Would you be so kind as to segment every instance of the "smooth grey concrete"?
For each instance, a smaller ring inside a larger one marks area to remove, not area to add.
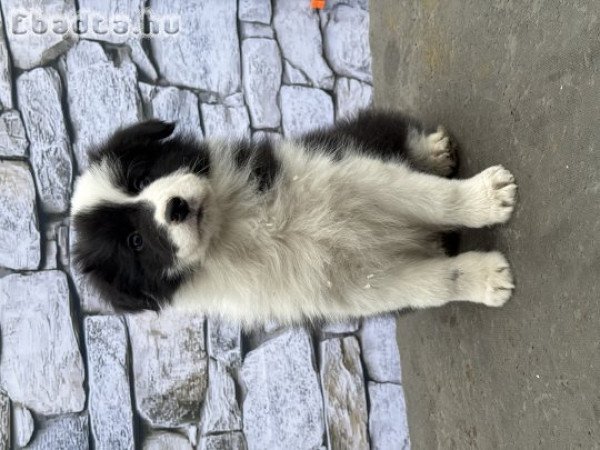
[[[489,230],[463,233],[462,249],[498,249],[505,252],[513,267],[518,287],[511,301],[501,310],[462,304],[405,315],[399,318],[398,335],[402,358],[412,449],[494,449],[499,448],[532,449],[600,448],[600,55],[600,7],[597,1],[529,1],[427,0],[417,1],[375,0],[371,2],[371,41],[373,50],[376,105],[402,108],[433,123],[445,123],[461,144],[461,176],[469,176],[490,165],[501,163],[514,172],[519,185],[519,204],[509,224]]]

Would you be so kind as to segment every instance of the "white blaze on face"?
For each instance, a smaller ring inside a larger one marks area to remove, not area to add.
[[[200,262],[205,253],[209,238],[206,234],[203,226],[204,216],[211,200],[211,191],[208,179],[182,170],[157,179],[149,185],[139,194],[138,199],[148,202],[154,207],[154,218],[157,224],[167,230],[172,241],[177,247],[177,253],[178,261],[185,266]],[[167,220],[167,206],[170,200],[176,197],[183,199],[191,210],[184,221],[178,222],[171,222]],[[198,217],[200,212],[203,217]]]
[[[154,220],[158,226],[166,230],[170,239],[177,248],[177,261],[175,269],[185,268],[201,262],[208,246],[214,218],[210,218],[211,202],[211,190],[208,178],[198,176],[186,170],[180,170],[155,180],[136,195],[125,192],[115,184],[110,165],[106,160],[99,165],[93,165],[81,176],[76,181],[71,203],[71,214],[75,215],[92,210],[99,205],[105,203],[121,205],[143,202],[151,205],[154,210]],[[168,201],[175,197],[179,197],[187,203],[190,210],[185,220],[178,222],[168,222],[166,215]],[[199,210],[203,211],[199,221]]]

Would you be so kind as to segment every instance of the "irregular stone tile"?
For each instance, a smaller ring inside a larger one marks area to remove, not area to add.
[[[278,96],[281,85],[282,68],[281,57],[277,43],[270,39],[245,39],[242,43],[242,61],[244,93],[253,128],[276,128],[280,126],[281,116],[278,101]]]
[[[5,40],[5,32],[3,20],[0,13],[0,110],[5,109],[13,109],[11,77],[11,71],[10,58],[7,44]]]
[[[125,52],[114,52],[118,60],[112,63],[98,42],[80,41],[61,61],[60,67],[66,84],[69,112],[75,136],[73,146],[79,170],[83,171],[89,162],[87,154],[91,147],[101,143],[117,129],[142,119],[142,108],[138,93],[135,67]]]
[[[274,33],[272,28],[268,25],[264,25],[259,23],[249,22],[240,22],[240,31],[242,39],[253,38],[265,38],[274,39]]]
[[[70,312],[69,288],[65,274],[59,271],[43,271],[27,274],[12,274],[0,279],[0,333],[2,345],[2,357],[0,361],[0,383],[13,400],[41,414],[49,415],[81,411],[85,405],[84,378],[84,369]]]
[[[62,225],[58,227],[56,236],[56,240],[58,256],[58,260],[62,268],[64,268],[68,270],[69,266],[69,235],[69,229],[67,225]]]
[[[322,90],[297,86],[283,86],[280,93],[281,99],[282,124],[283,134],[287,137],[294,137],[321,127],[327,127],[333,123],[334,117],[333,103],[331,97]]]
[[[274,141],[279,140],[282,138],[281,134],[277,132],[265,131],[260,130],[255,132],[254,132],[252,136],[252,140],[256,141],[265,140],[270,140]]]
[[[18,111],[11,110],[5,111],[0,114],[0,156],[17,157],[26,157],[28,153],[28,142],[24,126]]]
[[[170,2],[151,0],[149,6],[156,15],[179,15],[181,20],[179,31],[176,38],[155,38],[150,41],[155,60],[161,75],[170,83],[210,92],[221,98],[235,92],[239,92],[241,87],[240,50],[237,29],[237,0],[205,0],[200,2],[192,0],[178,0]]]
[[[353,333],[358,330],[359,326],[359,319],[354,319],[343,322],[333,322],[325,324],[321,329],[322,333],[335,334]]]
[[[142,22],[141,10],[142,12],[146,2],[142,0],[78,0],[78,9],[81,19],[90,25],[87,29],[85,35],[85,39],[108,42],[114,44],[124,44],[131,40],[135,40],[139,41],[139,38],[132,37],[132,33],[118,33],[109,29],[107,21],[122,20],[128,24],[127,31],[136,27],[141,30]],[[94,26],[90,26],[99,18],[104,20]]]
[[[204,321],[202,316],[173,310],[163,310],[160,315],[150,312],[127,316],[131,344],[134,374],[135,397],[139,413],[154,427],[176,427],[197,422],[200,418],[200,412],[207,384],[207,358],[204,339]]]
[[[208,352],[211,357],[230,367],[238,367],[241,363],[241,330],[239,324],[224,320],[212,317],[207,320],[208,334]]]
[[[283,63],[283,83],[289,85],[298,85],[309,86],[311,85],[310,81],[301,71],[296,68],[286,60],[284,58]]]
[[[240,0],[238,7],[238,17],[240,21],[256,22],[268,25],[270,24],[272,11],[270,0]]]
[[[11,426],[10,417],[11,419],[10,410],[10,400],[7,394],[2,390],[0,390],[0,450],[8,450],[11,442]]]
[[[69,49],[78,39],[77,34],[69,30],[75,21],[76,13],[74,0],[49,0],[45,1],[33,0],[4,0],[0,3],[5,21],[6,32],[11,52],[12,62],[16,67],[26,70],[48,63]],[[48,18],[62,18],[62,23],[54,24]],[[23,20],[18,20],[19,16]]]
[[[62,97],[62,88],[59,75],[53,68],[37,68],[18,77],[17,82],[17,92],[19,105],[30,142],[30,157],[42,205],[46,212],[54,214],[67,212],[69,204],[72,169],[68,134],[64,121],[64,116],[61,105]]]
[[[355,337],[347,337],[343,339],[331,339],[321,342],[320,346],[321,360],[320,376],[324,394],[329,444],[330,449],[369,449],[367,426],[368,414],[363,374],[358,341]]]
[[[273,24],[283,56],[294,68],[302,73],[310,82],[312,86],[328,89],[333,88],[334,77],[323,56],[322,40],[319,25],[319,17],[317,12],[307,7],[306,3],[295,0],[275,0],[274,8]]]
[[[203,103],[201,106],[201,111],[204,123],[206,137],[213,138],[228,138],[232,139],[241,138],[250,138],[250,124],[248,112],[245,106],[227,106],[223,104],[209,104]]]
[[[87,351],[89,394],[89,411],[92,434],[96,449],[134,449],[133,411],[130,392],[127,333],[122,318],[115,316],[87,316],[84,322],[85,339]]]
[[[44,256],[44,260],[42,266],[42,270],[54,270],[58,268],[58,263],[57,265],[58,258],[57,249],[57,245],[56,241],[52,240],[46,240],[45,243]]]
[[[401,375],[400,356],[396,338],[396,320],[394,315],[390,314],[381,316],[371,317],[363,320],[362,326],[359,335],[368,378],[373,381],[386,382],[401,383]]]
[[[368,382],[368,389],[370,404],[369,431],[371,442],[371,449],[376,450],[401,449],[410,449],[410,442],[407,423],[406,408],[402,386],[388,383],[381,384],[372,382]]]
[[[176,123],[176,132],[181,133],[190,134],[200,141],[203,137],[200,118],[198,99],[195,94],[189,91],[172,87],[163,87],[155,86],[144,83],[139,83],[139,87],[144,105],[145,114],[146,118],[153,118]]]
[[[33,434],[35,426],[31,412],[25,407],[17,403],[13,408],[13,418],[15,434],[15,442],[18,447],[25,447],[29,442]]]
[[[34,438],[26,448],[28,450],[71,449],[76,450],[89,448],[89,432],[88,419],[87,415],[66,415],[50,419],[44,422],[36,432]]]
[[[202,427],[202,433],[207,434],[219,432],[238,430],[242,429],[242,420],[240,410],[237,402],[235,384],[231,376],[224,365],[210,358],[209,363],[209,383],[205,401],[203,407],[201,423]]]
[[[69,272],[71,276],[79,298],[82,310],[86,313],[110,313],[115,311],[110,304],[104,300],[96,288],[90,283],[88,279],[80,270],[73,258],[69,258]],[[68,230],[69,252],[71,254],[77,239],[77,233],[71,223]]]
[[[336,80],[334,91],[336,110],[336,119],[341,119],[353,117],[359,111],[367,108],[371,105],[373,92],[372,86],[354,79],[341,77]]]
[[[199,450],[246,450],[246,444],[244,436],[241,432],[234,432],[230,433],[206,436],[205,436],[200,439]]]
[[[159,432],[155,432],[147,437],[143,445],[143,450],[192,450],[192,446],[187,438],[179,434],[170,432],[161,431]]]
[[[345,4],[340,4],[321,12],[321,21],[323,33],[323,45],[325,54],[332,69],[339,75],[355,78],[359,80],[372,83],[371,56],[369,42],[369,13],[362,8],[349,6]]]
[[[18,270],[35,270],[39,266],[41,257],[40,242],[40,237],[36,207],[36,196],[33,178],[26,162],[6,161],[0,161],[0,266]]]
[[[321,446],[323,438],[323,404],[318,380],[313,364],[313,355],[310,337],[306,331],[301,329],[292,329],[266,342],[246,355],[241,371],[241,377],[246,393],[243,405],[243,426],[249,450],[276,448],[311,449]]]

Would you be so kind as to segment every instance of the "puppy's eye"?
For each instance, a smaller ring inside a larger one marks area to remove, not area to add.
[[[127,239],[127,244],[129,248],[135,251],[140,251],[143,247],[143,239],[140,233],[136,231],[137,232],[134,232],[130,233]]]
[[[142,177],[144,178],[139,178],[135,180],[134,181],[133,186],[136,191],[141,191],[150,184],[150,179],[147,177]]]

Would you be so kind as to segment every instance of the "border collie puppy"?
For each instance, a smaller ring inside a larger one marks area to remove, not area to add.
[[[269,142],[212,141],[200,142],[173,133],[175,125],[153,120],[122,129],[92,153],[88,170],[76,181],[70,214],[79,237],[75,247],[75,260],[115,309],[128,311],[159,310],[168,306],[224,316],[250,327],[273,320],[285,324],[317,320],[340,320],[402,309],[435,307],[453,301],[468,301],[496,307],[505,304],[514,288],[507,260],[498,252],[467,252],[449,258],[440,244],[440,233],[462,227],[478,228],[506,222],[514,209],[516,188],[512,174],[499,165],[491,167],[467,180],[447,179],[457,164],[449,136],[441,127],[429,133],[416,122],[397,113],[366,111],[355,118],[295,139]]]

